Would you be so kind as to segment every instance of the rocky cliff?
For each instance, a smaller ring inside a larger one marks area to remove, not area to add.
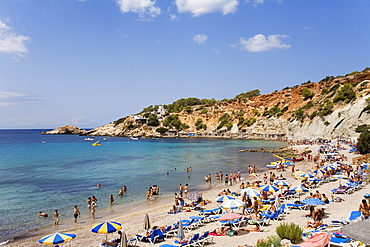
[[[353,72],[345,76],[327,77],[319,82],[306,82],[301,85],[287,88],[280,91],[254,97],[235,100],[220,101],[212,104],[192,106],[179,112],[170,113],[161,120],[159,126],[149,126],[144,118],[145,112],[135,116],[128,116],[106,125],[96,128],[86,134],[90,135],[125,136],[145,136],[149,137],[166,136],[222,137],[229,138],[274,139],[329,138],[356,138],[360,135],[354,131],[356,127],[363,124],[370,124],[370,111],[368,111],[370,87],[370,68],[360,72]],[[170,115],[177,115],[179,120],[187,127],[180,129],[165,125],[163,120]],[[160,134],[156,131],[158,127],[166,127],[168,132]]]

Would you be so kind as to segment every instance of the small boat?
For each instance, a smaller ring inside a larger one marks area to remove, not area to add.
[[[98,142],[95,142],[91,145],[94,146],[101,146],[100,141],[96,141]]]
[[[271,162],[271,163],[266,165],[266,168],[272,169],[276,169],[277,167],[281,167],[282,163],[284,167],[285,168],[289,166],[291,166],[295,163],[293,161],[289,160],[284,160],[283,162],[281,161]]]
[[[301,157],[299,158],[291,159],[295,162],[297,162],[305,160],[303,159],[305,158]]]
[[[139,138],[137,137],[132,137],[129,139],[134,140],[139,140]]]
[[[95,139],[93,138],[88,137],[83,140],[87,141],[93,141]]]

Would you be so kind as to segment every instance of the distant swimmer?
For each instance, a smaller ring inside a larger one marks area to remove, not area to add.
[[[99,184],[98,182],[97,187],[100,188],[101,186],[100,182]]]
[[[38,216],[44,217],[48,217],[48,214],[46,213],[44,213],[40,211]]]
[[[118,195],[119,193],[119,196],[121,196],[123,195],[123,188],[120,188],[119,191]]]

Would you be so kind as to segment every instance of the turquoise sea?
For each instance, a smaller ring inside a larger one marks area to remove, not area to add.
[[[41,135],[42,130],[0,130],[0,243],[7,240],[31,235],[40,229],[47,229],[53,226],[52,216],[55,209],[59,209],[62,228],[64,222],[72,222],[73,207],[78,204],[83,217],[90,217],[86,204],[87,197],[94,195],[98,198],[98,212],[106,210],[106,214],[117,212],[124,209],[124,205],[129,205],[133,208],[139,209],[147,204],[145,200],[145,193],[149,187],[155,184],[159,186],[161,195],[156,202],[178,191],[178,183],[189,184],[191,191],[203,190],[215,185],[210,185],[203,180],[204,176],[210,173],[214,179],[214,173],[222,171],[224,174],[233,171],[241,170],[243,178],[246,174],[248,165],[256,166],[263,169],[267,163],[275,160],[269,153],[258,153],[238,152],[242,149],[276,148],[287,145],[283,142],[269,141],[195,138],[169,139],[150,139],[132,140],[127,138],[109,137],[95,137],[95,141],[101,140],[102,146],[92,146],[92,141],[84,141],[85,137],[76,135]],[[129,189],[123,197],[118,197],[118,190],[125,185]],[[109,203],[109,194],[114,194],[116,201],[112,208]],[[40,210],[49,214],[48,218],[37,217]],[[192,173],[184,170],[189,167],[193,167]],[[97,183],[102,184],[101,188],[96,187]]]

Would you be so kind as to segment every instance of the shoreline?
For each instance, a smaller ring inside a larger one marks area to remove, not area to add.
[[[171,198],[171,194],[165,196],[159,201],[157,199],[155,204],[148,205],[145,209],[141,208],[136,210],[132,209],[127,212],[117,213],[117,217],[109,218],[109,220],[114,220],[122,223],[123,229],[129,238],[130,237],[143,232],[143,222],[145,213],[149,214],[152,225],[164,225],[172,223],[180,219],[184,219],[192,215],[197,215],[197,212],[185,213],[181,213],[174,215],[168,215],[167,212],[173,204]],[[91,233],[90,229],[93,223],[87,223],[84,225],[73,226],[68,230],[78,236],[74,240],[64,243],[63,246],[98,246],[106,236],[104,235],[98,235]],[[277,225],[274,221],[270,226],[264,227],[269,231],[258,233],[248,233],[248,239],[238,236],[232,238],[226,237],[220,237],[214,238],[214,242],[221,243],[227,243],[231,240],[238,240],[238,244],[245,244],[245,241],[254,246],[256,239],[275,234],[274,229]],[[3,246],[21,247],[26,246],[41,246],[37,242],[43,235],[39,235],[18,239]],[[219,191],[225,187],[223,182],[216,183],[208,190],[202,191],[204,199],[213,200],[207,207],[209,209],[218,205],[213,201]],[[296,168],[302,171],[308,171],[315,163],[306,161],[296,163]],[[287,217],[285,221],[293,220],[293,222],[299,222],[308,220],[300,215],[305,211],[300,211],[297,216],[292,213]],[[317,145],[294,145],[293,148],[302,151],[307,147],[316,148]],[[289,176],[290,168],[284,173],[289,181],[297,183],[298,181]],[[259,178],[249,178],[244,172],[242,182],[257,180]],[[234,185],[229,187],[232,191],[238,191],[239,182]],[[337,185],[337,182],[322,185],[326,186],[323,190]],[[358,192],[348,195],[344,197],[359,197]],[[352,161],[352,158],[360,155],[351,154],[348,161]],[[97,219],[95,223],[108,218],[107,216]],[[344,215],[337,215],[338,220],[342,216],[347,218],[348,212]],[[149,246],[145,243],[138,243],[138,246]],[[117,234],[110,234],[107,238],[112,238]],[[171,243],[174,238],[170,238],[166,243]],[[44,235],[53,233],[55,231],[50,231]],[[194,231],[205,231],[203,228]],[[366,190],[361,189],[360,194]],[[154,246],[160,246],[162,242]],[[234,245],[227,246],[237,246],[236,242]],[[369,192],[369,187],[365,189]],[[359,204],[356,201],[355,206]],[[280,224],[281,220],[276,222]],[[216,225],[211,226],[214,229]],[[195,192],[191,190],[189,193]],[[330,204],[330,209],[333,207]],[[98,210],[98,217],[100,212]],[[329,195],[331,194],[324,191]],[[321,187],[318,189],[321,191]],[[271,170],[266,170],[266,172]]]

